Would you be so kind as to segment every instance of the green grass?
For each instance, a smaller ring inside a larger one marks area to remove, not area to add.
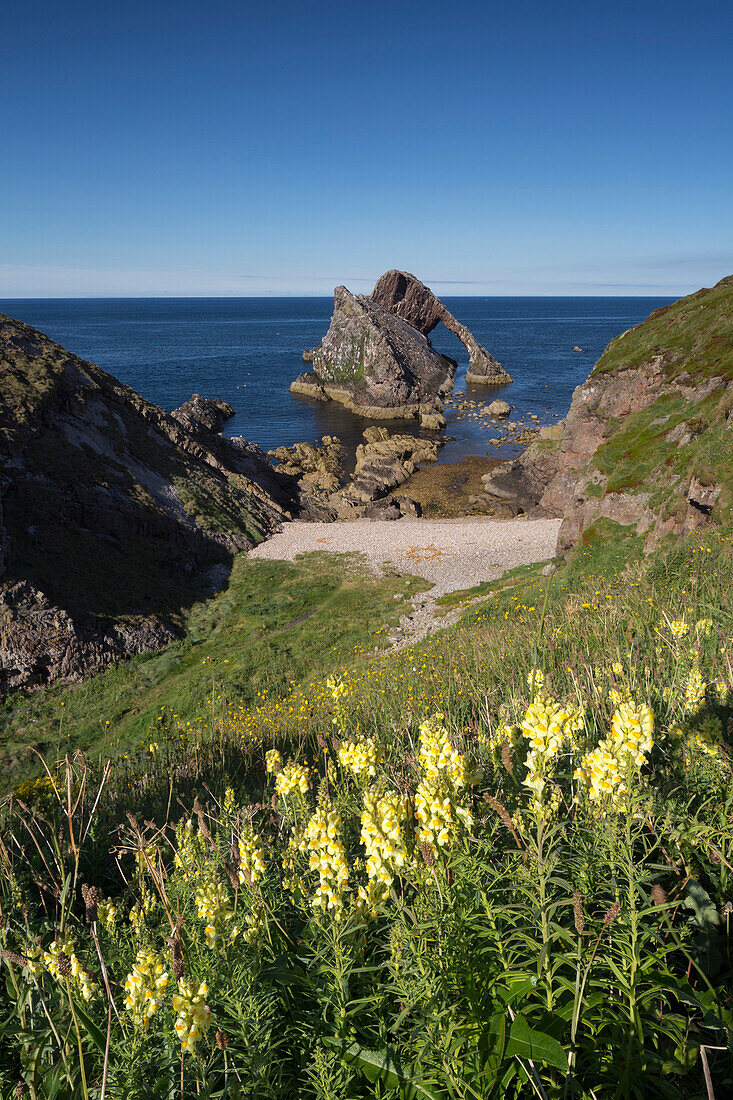
[[[593,377],[607,372],[632,369],[650,361],[657,354],[663,354],[663,369],[670,379],[685,373],[697,382],[712,377],[733,381],[733,282],[720,282],[712,289],[703,289],[651,314],[647,320],[612,341],[594,368]]]
[[[0,716],[0,757],[3,763],[2,789],[40,766],[30,747],[53,759],[57,751],[80,748],[92,753],[123,752],[153,736],[161,711],[181,722],[209,721],[212,674],[217,683],[217,696],[252,706],[262,692],[266,696],[286,694],[292,682],[321,673],[353,657],[355,651],[376,646],[387,635],[376,631],[399,618],[410,595],[426,586],[420,579],[395,575],[376,580],[357,561],[321,554],[309,554],[294,563],[259,561],[237,556],[226,592],[193,607],[184,621],[185,639],[159,652],[126,661],[77,686],[47,688],[30,695],[6,698]]]

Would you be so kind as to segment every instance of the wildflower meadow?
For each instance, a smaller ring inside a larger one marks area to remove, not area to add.
[[[719,529],[643,559],[588,546],[549,578],[527,568],[466,596],[460,623],[397,655],[366,644],[335,662],[328,676],[302,681],[247,705],[231,700],[223,665],[214,670],[198,723],[164,714],[137,750],[118,757],[66,751],[17,788],[3,806],[0,833],[0,1096],[40,1098],[410,1098],[718,1098],[733,1094],[731,955],[733,904],[733,668],[730,534]]]

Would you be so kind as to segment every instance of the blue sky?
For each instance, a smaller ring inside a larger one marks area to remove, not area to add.
[[[0,296],[329,294],[337,282],[363,292],[389,267],[405,267],[445,294],[680,294],[733,272],[733,17],[727,1],[581,3],[406,0],[324,3],[129,0],[121,5],[102,0],[5,0],[0,48],[0,98],[3,146],[0,174]]]

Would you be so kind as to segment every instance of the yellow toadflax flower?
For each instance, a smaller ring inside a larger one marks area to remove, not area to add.
[[[143,1027],[147,1027],[150,1019],[160,1007],[163,995],[168,983],[168,976],[161,958],[154,952],[144,949],[138,952],[135,963],[124,984],[126,995],[124,1003],[126,1008],[131,1014],[136,1024]]]
[[[300,850],[308,853],[310,869],[319,871],[319,882],[312,899],[312,907],[330,911],[338,918],[343,910],[343,893],[348,883],[348,869],[345,850],[338,833],[341,823],[340,815],[326,803],[322,803],[311,817],[299,845]]]
[[[532,696],[541,693],[544,687],[545,681],[544,673],[540,669],[534,668],[527,673],[526,682]]]
[[[685,709],[689,712],[695,711],[703,705],[705,701],[706,685],[701,676],[698,665],[694,665],[687,679],[685,690]]]
[[[282,756],[278,750],[273,748],[265,753],[266,770],[269,775],[280,771],[282,767]]]
[[[646,704],[636,706],[630,701],[622,702],[614,713],[611,725],[611,736],[618,756],[630,755],[637,767],[641,767],[654,744],[653,737],[654,721],[652,712]]]
[[[199,917],[207,921],[205,928],[206,944],[211,948],[215,947],[218,938],[223,935],[226,923],[231,920],[234,914],[230,907],[228,890],[222,881],[218,878],[214,869],[210,868],[199,884],[195,897]]]
[[[403,834],[403,824],[407,815],[406,801],[396,792],[381,794],[373,790],[364,793],[364,809],[361,816],[361,839],[365,846],[367,857],[366,869],[369,879],[381,884],[385,893],[393,883],[394,877],[406,863],[407,857]]]
[[[309,788],[309,770],[307,766],[295,763],[289,763],[276,775],[275,788],[278,794],[285,798],[297,791],[305,795]]]
[[[447,730],[442,723],[444,717],[443,713],[436,713],[420,725],[420,739],[419,762],[428,777],[433,778],[445,774],[453,788],[459,789],[465,786],[470,779],[464,756],[454,748]]]
[[[340,744],[337,754],[339,761],[343,768],[352,772],[357,778],[366,777],[374,777],[376,773],[376,767],[381,757],[381,751],[375,739],[365,737],[355,741],[345,741]]]
[[[549,698],[543,698],[535,701],[528,707],[521,728],[531,750],[547,760],[557,754],[565,737],[565,726],[570,716],[566,708]]]
[[[76,983],[85,1001],[91,1000],[98,988],[92,977],[85,971],[75,952],[75,942],[67,936],[55,940],[51,943],[47,951],[41,953],[40,961],[44,968],[58,981],[62,981],[68,978]],[[62,973],[62,961],[68,962],[69,970],[66,974]]]
[[[178,993],[173,996],[173,1008],[177,1015],[175,1023],[175,1031],[181,1043],[182,1052],[195,1054],[197,1045],[211,1023],[211,1013],[205,1002],[208,991],[207,983],[203,980],[197,987],[193,981],[183,978],[178,981]]]
[[[243,829],[238,842],[240,861],[239,879],[242,884],[254,884],[265,874],[266,868],[264,857],[265,853],[259,838],[254,832],[250,824]]]
[[[590,802],[614,811],[623,810],[628,791],[627,782],[630,767],[636,770],[640,769],[653,746],[654,719],[650,709],[645,703],[637,706],[632,701],[624,701],[615,712],[612,719],[611,736],[601,741],[597,748],[586,754],[574,774],[587,792]]]

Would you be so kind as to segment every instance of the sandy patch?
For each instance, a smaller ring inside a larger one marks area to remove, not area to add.
[[[249,552],[251,557],[293,561],[298,554],[314,551],[362,554],[371,568],[379,574],[385,568],[422,577],[432,584],[431,590],[414,596],[410,613],[403,615],[398,626],[389,637],[391,648],[398,649],[413,644],[435,630],[448,626],[462,614],[460,608],[444,615],[436,615],[436,600],[442,595],[497,578],[510,568],[554,557],[560,519],[531,520],[526,518],[499,521],[484,517],[463,517],[455,519],[402,519],[398,521],[361,520],[339,523],[308,523],[295,521],[286,524],[281,532]]]
[[[385,565],[398,572],[419,575],[432,583],[431,597],[435,598],[448,592],[470,587],[498,577],[509,568],[546,559],[554,555],[560,520],[542,519],[493,520],[485,517],[465,517],[458,519],[403,519],[396,521],[362,520],[340,523],[310,523],[294,521],[286,524],[282,531],[249,552],[253,558],[293,560],[298,554],[313,551],[327,551],[337,553],[357,552],[364,555],[371,568],[379,573]]]

